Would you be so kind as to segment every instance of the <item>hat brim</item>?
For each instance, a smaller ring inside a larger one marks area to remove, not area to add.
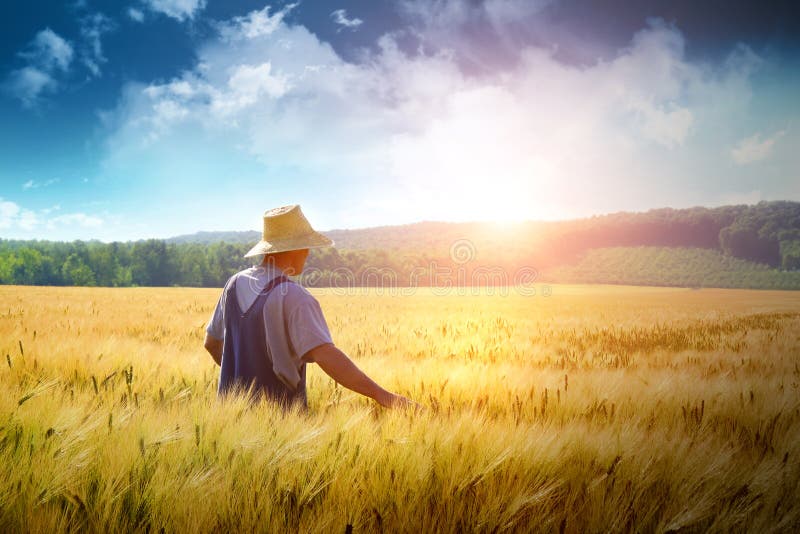
[[[335,245],[333,240],[317,232],[304,235],[283,240],[275,240],[269,241],[261,240],[244,255],[245,258],[266,254],[296,250],[327,247]]]

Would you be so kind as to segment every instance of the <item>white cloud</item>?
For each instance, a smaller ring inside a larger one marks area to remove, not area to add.
[[[745,165],[768,158],[772,153],[775,145],[780,138],[784,136],[785,131],[779,131],[774,134],[766,138],[762,138],[762,134],[758,133],[742,140],[734,147],[729,151],[734,162],[739,165]]]
[[[263,97],[270,99],[278,99],[291,88],[287,75],[273,74],[272,64],[268,61],[260,65],[243,64],[226,67],[219,84],[211,84],[193,74],[187,74],[186,79],[174,80],[166,84],[145,86],[135,98],[141,109],[127,125],[142,131],[141,145],[146,146],[160,139],[162,135],[186,119],[197,119],[199,110],[203,108],[204,120],[215,121],[231,119],[231,124],[236,124],[239,118],[235,115],[258,102]],[[221,123],[217,122],[218,126],[224,126],[225,122]]]
[[[29,236],[31,232],[41,231],[43,228],[52,231],[56,229],[57,233],[52,234],[54,239],[69,235],[72,239],[75,234],[70,229],[96,229],[104,226],[106,221],[102,216],[76,212],[55,216],[51,214],[60,210],[62,206],[56,205],[40,210],[27,209],[12,201],[0,198],[0,229],[22,237]]]
[[[0,198],[0,229],[13,229],[18,228],[26,231],[31,230],[37,226],[38,220],[34,211],[24,209],[14,202]]]
[[[40,188],[49,186],[59,182],[60,180],[58,177],[53,179],[49,179],[43,182],[39,182],[32,179],[25,182],[22,186],[24,190]]]
[[[279,28],[287,14],[297,7],[297,3],[287,4],[283,9],[278,11],[274,14],[270,15],[271,7],[268,5],[261,9],[253,11],[245,16],[237,16],[227,22],[222,23],[218,25],[221,36],[225,39],[252,39],[269,35]]]
[[[141,24],[144,20],[144,13],[140,10],[131,6],[127,11],[127,14],[130,19]]]
[[[216,93],[211,109],[226,115],[244,108],[257,102],[261,95],[265,95],[271,98],[279,98],[287,92],[290,87],[285,76],[275,76],[271,74],[271,64],[267,62],[259,66],[240,65],[235,67],[228,81],[229,91]]]
[[[205,8],[206,4],[206,0],[144,0],[145,5],[152,11],[161,13],[167,16],[175,19],[181,22],[188,19],[193,19],[197,13]]]
[[[104,223],[102,218],[78,212],[57,216],[47,221],[46,225],[48,229],[55,229],[64,226],[77,226],[85,228],[94,228],[101,227]]]
[[[648,102],[639,102],[631,106],[639,115],[642,134],[647,138],[667,147],[671,148],[682,145],[688,134],[694,118],[690,110],[672,104],[665,107],[657,107]]]
[[[22,210],[19,215],[16,222],[17,226],[21,229],[25,231],[30,231],[34,230],[38,226],[40,222],[38,217],[34,211],[28,210]]]
[[[20,212],[20,208],[16,203],[3,200],[0,196],[0,228],[8,228]]]
[[[18,70],[12,71],[4,84],[4,89],[10,94],[20,100],[24,107],[29,108],[35,107],[38,103],[40,98],[43,94],[54,92],[58,86],[57,82],[53,78],[50,74],[35,67],[28,66]]]
[[[114,30],[116,26],[112,20],[103,14],[98,12],[82,18],[80,32],[85,41],[81,51],[81,61],[91,73],[93,76],[98,77],[101,73],[100,69],[101,65],[107,62],[107,58],[104,56],[101,39],[104,34]]]
[[[20,53],[21,56],[27,59],[33,64],[46,71],[60,70],[65,72],[68,70],[74,55],[74,51],[70,43],[54,32],[50,28],[46,28],[38,33],[25,50]]]
[[[347,13],[345,9],[337,9],[330,14],[333,20],[337,25],[341,26],[340,30],[343,28],[354,30],[358,28],[364,21],[356,17],[350,18],[347,17]]]
[[[416,22],[416,37],[427,46],[408,52],[391,35],[382,37],[376,50],[349,64],[304,27],[283,22],[292,5],[272,14],[268,7],[217,25],[219,35],[198,48],[196,67],[163,84],[129,85],[113,120],[107,163],[110,173],[144,160],[156,168],[175,169],[175,146],[185,146],[188,153],[229,160],[252,158],[266,166],[279,165],[320,181],[319,188],[350,200],[339,214],[371,212],[383,220],[431,218],[458,220],[496,217],[561,218],[605,210],[640,209],[644,198],[659,194],[656,205],[673,203],[666,191],[682,199],[697,176],[677,163],[690,157],[675,158],[717,138],[698,138],[711,121],[715,129],[738,113],[749,96],[749,78],[759,59],[747,48],[736,49],[721,67],[695,63],[686,58],[684,38],[676,28],[654,20],[612,56],[581,67],[558,60],[556,50],[515,41],[497,43],[508,61],[488,69],[475,69],[474,65],[491,66],[495,51],[481,49],[464,29],[479,20],[502,29],[506,24],[519,28],[516,9],[533,18],[544,3],[498,2],[479,7],[467,2],[407,3],[403,6]],[[403,208],[407,198],[413,199],[413,214]]]
[[[40,210],[41,215],[48,215],[53,212],[55,211],[59,211],[62,207],[58,204],[56,204],[52,206],[51,207]]]
[[[64,39],[47,27],[36,34],[32,41],[18,55],[28,61],[28,65],[16,70],[11,71],[3,85],[3,89],[12,96],[20,100],[24,107],[33,108],[37,106],[42,96],[56,91],[59,85],[54,76],[58,73],[64,73],[68,71],[74,55],[73,47]]]
[[[101,40],[102,36],[115,28],[113,21],[101,13],[94,13],[79,18],[81,40],[77,49],[68,41],[49,28],[39,31],[31,41],[18,55],[28,63],[24,66],[10,72],[2,86],[7,93],[20,100],[25,108],[36,108],[44,96],[56,93],[70,73],[76,54],[81,62],[95,78],[101,74],[101,65],[107,61],[104,55]],[[75,6],[79,8],[86,6]]]

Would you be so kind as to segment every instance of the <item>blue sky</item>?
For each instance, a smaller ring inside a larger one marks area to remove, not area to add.
[[[238,0],[5,1],[0,8],[0,238],[127,240],[212,230],[259,229],[261,212],[281,204],[300,203],[315,227],[325,230],[436,220],[563,219],[617,211],[800,198],[800,14],[791,2],[730,2],[719,12],[711,2],[536,0],[341,1],[261,2]]]

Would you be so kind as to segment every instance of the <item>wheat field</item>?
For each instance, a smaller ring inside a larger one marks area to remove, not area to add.
[[[441,294],[424,288],[404,295],[365,291],[312,290],[322,305],[335,342],[378,382],[425,405],[421,413],[390,411],[337,386],[313,364],[308,372],[309,412],[283,412],[268,403],[250,407],[245,399],[216,400],[216,366],[202,347],[203,330],[220,291],[201,289],[0,287],[0,492],[0,531],[181,532],[697,532],[780,532],[800,530],[800,293],[759,291],[554,285],[551,295]]]

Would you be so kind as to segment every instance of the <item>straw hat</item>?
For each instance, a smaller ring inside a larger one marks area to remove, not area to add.
[[[263,231],[262,240],[253,247],[245,256],[246,258],[259,255],[300,249],[324,247],[333,245],[333,241],[327,237],[313,229],[303,214],[299,205],[289,205],[265,211],[263,218]]]

